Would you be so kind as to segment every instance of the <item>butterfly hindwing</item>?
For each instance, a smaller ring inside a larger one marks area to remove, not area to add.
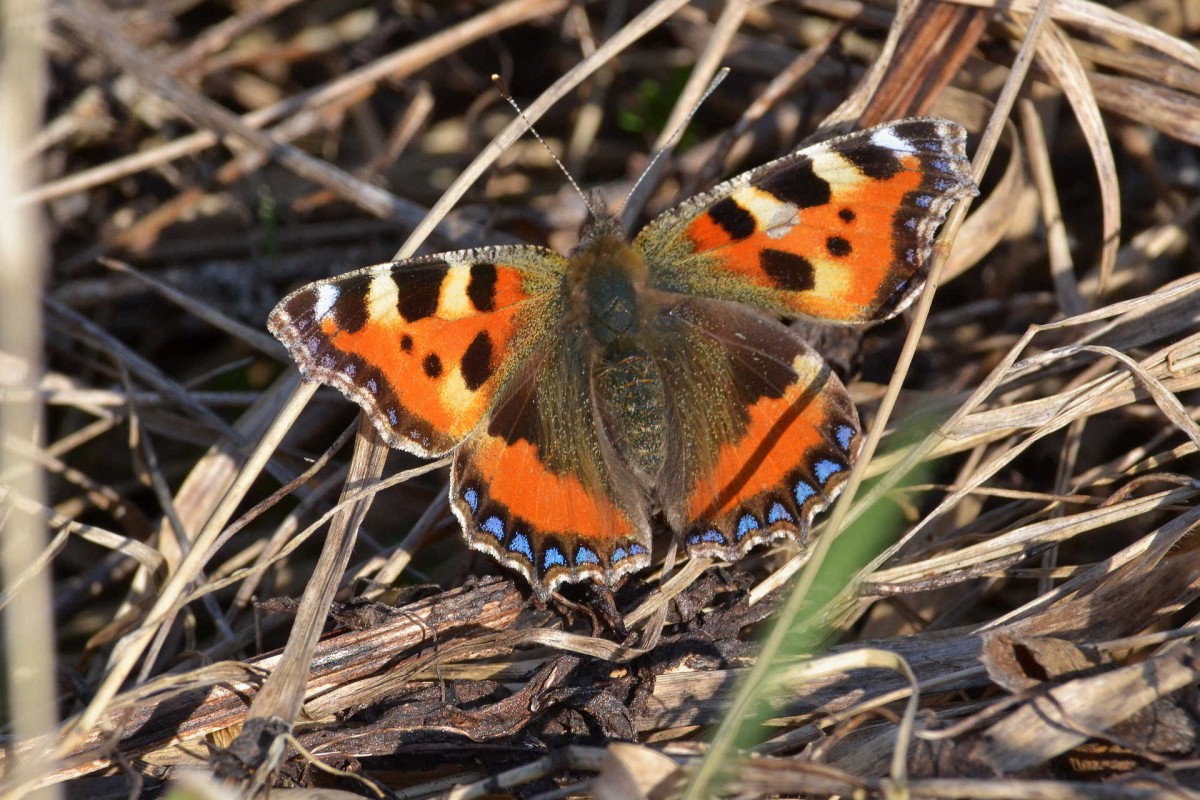
[[[780,314],[804,316],[827,322],[857,324],[885,319],[901,311],[922,287],[934,234],[955,199],[976,192],[965,153],[965,130],[955,123],[929,118],[909,118],[822,142],[743,174],[661,215],[639,234],[635,243],[649,264],[653,286],[674,291],[742,302]]]
[[[659,362],[670,403],[668,413],[671,446],[657,493],[671,527],[681,533],[689,553],[736,560],[757,544],[788,535],[806,544],[812,517],[836,497],[859,449],[861,436],[857,413],[843,385],[829,367],[794,331],[763,313],[735,303],[685,297],[672,303],[656,320],[656,339],[662,343]]]
[[[472,431],[489,412],[499,387],[560,314],[561,290],[565,259],[551,250],[519,246],[476,249],[369,267],[305,286],[282,300],[270,314],[267,327],[284,343],[306,377],[333,386],[364,409],[389,445],[429,458],[449,451]]]
[[[543,600],[561,581],[575,582],[591,578],[611,586],[624,575],[649,565],[650,537],[644,495],[612,449],[597,421],[590,388],[586,343],[578,336],[561,335],[548,338],[543,348],[522,365],[498,401],[486,425],[469,438],[455,454],[451,482],[451,506],[461,523],[470,546],[523,573]]]

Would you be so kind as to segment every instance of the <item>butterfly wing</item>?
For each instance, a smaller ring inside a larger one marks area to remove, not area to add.
[[[820,357],[791,329],[764,313],[737,303],[675,296],[663,301],[662,310],[652,321],[656,355],[668,398],[669,452],[656,491],[671,528],[681,532],[689,553],[736,560],[757,544],[788,535],[806,544],[812,517],[836,498],[857,454],[861,438],[857,413],[842,383]]]
[[[666,290],[746,303],[780,314],[853,324],[889,318],[904,308],[922,287],[934,234],[954,201],[976,191],[965,154],[965,130],[955,123],[929,118],[909,118],[822,142],[741,175],[657,218],[639,234],[635,244],[650,268],[652,285]]]
[[[280,302],[268,317],[268,328],[287,347],[306,378],[335,387],[365,410],[388,445],[430,458],[448,452],[476,428],[491,407],[500,387],[548,330],[562,300],[565,258],[542,248],[517,246],[476,249],[369,267],[302,287]]]
[[[587,343],[566,324],[556,336],[547,337],[538,353],[523,363],[499,399],[485,426],[469,438],[455,455],[451,481],[451,504],[472,548],[481,550],[524,575],[543,600],[559,583],[593,579],[612,586],[623,576],[650,565],[650,531],[644,490],[614,452],[597,421],[597,410],[591,389]]]

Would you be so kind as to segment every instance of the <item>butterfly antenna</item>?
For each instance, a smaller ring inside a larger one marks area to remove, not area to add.
[[[587,197],[567,169],[554,152],[536,130],[531,122],[511,95],[502,77],[497,74],[492,74],[491,79],[504,99],[510,104],[517,114],[526,124],[530,132],[545,149],[584,203],[590,216],[594,218],[597,214]]]
[[[674,145],[682,135],[700,107],[728,75],[731,70],[727,67],[722,67],[713,77],[703,94],[691,108],[682,122],[676,126],[670,135],[655,152],[646,166],[614,213],[619,217],[622,211],[638,189],[649,176],[655,172],[654,168],[664,154],[670,151]]]

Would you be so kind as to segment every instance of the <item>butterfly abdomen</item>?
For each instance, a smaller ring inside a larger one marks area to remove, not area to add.
[[[597,359],[593,366],[593,389],[600,415],[604,422],[607,437],[623,461],[646,486],[653,485],[662,468],[667,452],[666,399],[664,382],[657,363],[641,349],[631,348],[620,357],[616,351],[608,351],[605,358]]]

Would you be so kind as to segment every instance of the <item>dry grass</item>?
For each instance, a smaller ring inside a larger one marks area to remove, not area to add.
[[[1200,155],[1200,3],[1135,0],[1111,9],[1080,0],[865,5],[855,0],[688,5],[512,0],[498,3],[172,2],[118,11],[95,0],[51,1],[43,44],[51,65],[45,123],[18,151],[41,170],[32,187],[5,169],[7,208],[43,211],[50,258],[43,302],[45,374],[26,387],[31,352],[0,323],[1,531],[6,543],[47,538],[43,553],[3,548],[7,743],[0,794],[15,798],[41,784],[89,797],[155,795],[187,765],[243,783],[218,785],[191,777],[180,791],[213,798],[269,787],[318,787],[370,797],[775,796],[1124,798],[1197,796],[1200,786],[1197,503]],[[526,589],[465,548],[445,502],[445,470],[386,450],[339,395],[302,384],[262,325],[271,304],[301,282],[416,252],[524,239],[569,248],[584,208],[489,83],[498,71],[581,183],[620,197],[722,64],[732,70],[634,208],[648,215],[715,180],[787,152],[811,133],[915,113],[938,113],[966,124],[983,196],[953,214],[932,284],[912,314],[825,349],[847,372],[874,450],[809,553],[784,545],[726,567],[691,561],[639,574],[616,593],[617,612],[634,635],[618,643],[585,612],[531,605]],[[36,739],[38,695],[22,695],[37,659],[53,657],[58,728]],[[35,269],[6,251],[6,281]]]

